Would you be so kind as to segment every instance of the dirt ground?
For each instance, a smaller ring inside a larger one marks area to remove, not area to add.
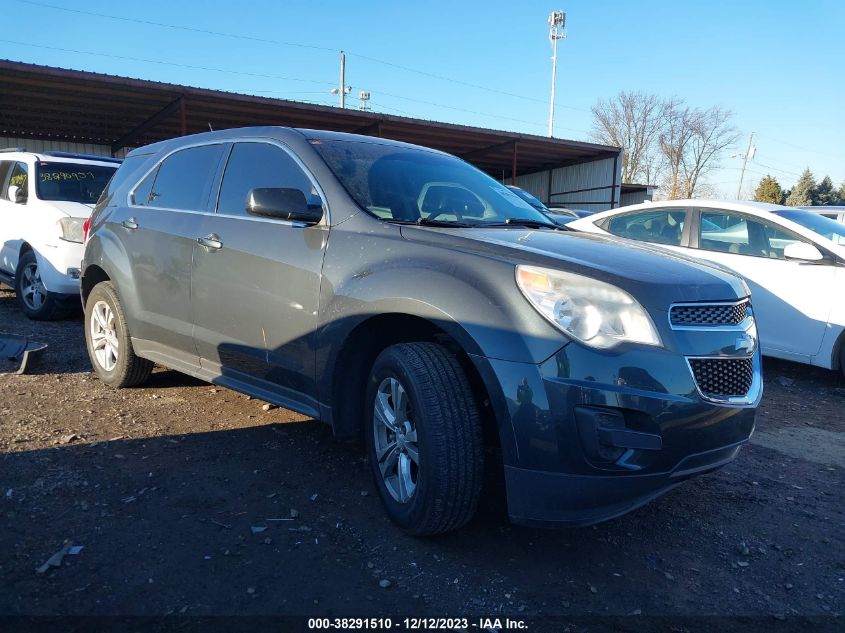
[[[558,623],[594,615],[749,616],[766,627],[797,620],[830,624],[830,615],[845,614],[845,380],[831,372],[773,360],[765,363],[766,390],[755,435],[736,461],[719,472],[690,481],[634,513],[593,528],[549,531],[509,526],[497,486],[488,487],[480,513],[469,526],[453,534],[423,540],[405,536],[389,523],[381,508],[360,446],[335,442],[326,426],[281,409],[262,410],[263,402],[162,369],[144,387],[113,392],[95,379],[85,352],[81,317],[50,323],[30,322],[19,313],[11,291],[0,290],[0,332],[27,335],[50,344],[35,375],[0,374],[0,615],[218,615],[423,616],[564,616]],[[83,548],[41,574],[35,570],[67,544]]]

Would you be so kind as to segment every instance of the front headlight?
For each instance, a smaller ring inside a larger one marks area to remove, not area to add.
[[[583,343],[592,347],[606,349],[623,342],[630,342],[651,345],[662,345],[659,336],[649,315],[635,299],[626,292],[610,284],[575,274],[545,268],[518,265],[516,269],[516,281],[521,291],[532,305],[545,317],[560,329]]]
[[[83,243],[83,226],[86,218],[77,218],[67,217],[59,220],[58,223],[61,233],[61,239],[71,242],[79,243]]]

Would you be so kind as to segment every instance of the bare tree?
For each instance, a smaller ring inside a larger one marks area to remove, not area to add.
[[[610,99],[598,101],[591,109],[594,117],[593,126],[593,138],[600,143],[619,146],[624,149],[622,159],[622,182],[632,182],[643,180],[649,184],[656,181],[661,163],[661,156],[657,142],[665,121],[666,110],[670,103],[656,96],[637,92],[623,92]]]
[[[665,123],[659,137],[659,144],[661,152],[665,160],[666,170],[666,182],[663,187],[668,199],[676,199],[684,197],[685,189],[683,185],[683,166],[685,154],[694,134],[694,127],[695,113],[681,101],[674,101],[668,110]]]
[[[664,186],[668,199],[690,198],[694,197],[704,175],[717,166],[722,152],[737,141],[738,135],[731,123],[732,113],[718,106],[705,109],[695,109],[676,101],[667,112],[666,122],[660,137],[660,148],[666,163],[666,180]]]
[[[701,178],[711,170],[718,166],[718,161],[723,151],[728,147],[736,143],[738,139],[738,133],[731,123],[732,113],[718,106],[714,106],[705,110],[696,110],[691,120],[692,134],[681,162],[684,178],[685,198],[693,198]]]
[[[644,181],[647,185],[662,181],[662,188],[669,199],[691,198],[700,190],[702,178],[718,165],[718,160],[725,149],[737,141],[737,132],[731,123],[733,113],[718,106],[703,109],[690,107],[684,101],[674,98],[666,99],[640,92],[621,92],[611,99],[598,101],[591,109],[594,118],[592,136],[598,142],[622,147],[622,182]]]

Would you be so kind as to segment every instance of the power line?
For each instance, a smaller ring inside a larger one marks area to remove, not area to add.
[[[769,170],[780,172],[787,175],[793,176],[800,177],[801,174],[793,172],[779,168],[772,167],[758,162],[755,162],[756,165]]]
[[[241,76],[290,81],[332,86],[333,83],[276,75],[261,74],[202,66],[198,66],[167,61],[133,57],[100,52],[43,45],[4,39],[0,38],[0,42],[8,43],[42,49],[65,52],[162,65],[197,70],[209,71]],[[475,115],[521,123],[534,126],[542,126],[539,122],[477,111],[399,95],[374,89],[373,92],[398,99]],[[571,128],[559,127],[584,134],[585,132]],[[310,101],[322,105],[332,105],[321,101]],[[279,94],[288,94],[283,91],[275,91]]]
[[[337,53],[338,49],[281,40],[272,39],[227,32],[184,26],[149,20],[128,17],[70,8],[32,0],[14,0],[20,3],[55,10],[96,17],[184,31],[263,43]],[[363,54],[346,51],[348,55],[393,68],[491,93],[546,104],[545,100],[469,82],[427,71],[421,70]],[[575,111],[590,112],[589,109],[582,108],[556,103],[557,107]]]
[[[96,56],[122,60],[156,64],[189,69],[208,71],[259,78],[281,80],[322,85],[334,85],[330,82],[326,82],[276,75],[264,74],[185,64],[174,62],[141,58],[98,52],[35,44],[31,43],[5,39],[0,39],[0,42],[49,50]]]
[[[826,152],[821,152],[816,149],[812,149],[800,146],[793,143],[772,137],[766,134],[763,134],[764,137],[770,140],[783,145],[811,153],[835,158],[840,160],[843,158],[843,154],[838,155]]]
[[[244,40],[265,43],[332,52],[336,52],[336,49],[293,42],[262,38],[241,34],[237,34],[172,24],[137,18],[132,18],[77,9],[29,0],[16,0],[17,2],[34,6],[84,15],[104,18],[159,27]]]

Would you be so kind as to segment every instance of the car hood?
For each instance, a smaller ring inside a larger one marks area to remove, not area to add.
[[[427,242],[433,246],[469,252],[518,264],[528,264],[572,272],[613,284],[628,292],[644,305],[660,310],[667,310],[672,303],[698,301],[728,301],[748,295],[747,286],[738,276],[722,268],[660,248],[617,238],[577,232],[512,228],[473,228],[461,229],[402,226],[402,236],[409,240]]]
[[[77,202],[54,200],[41,200],[42,203],[51,207],[70,217],[85,218],[89,217],[95,205]]]

